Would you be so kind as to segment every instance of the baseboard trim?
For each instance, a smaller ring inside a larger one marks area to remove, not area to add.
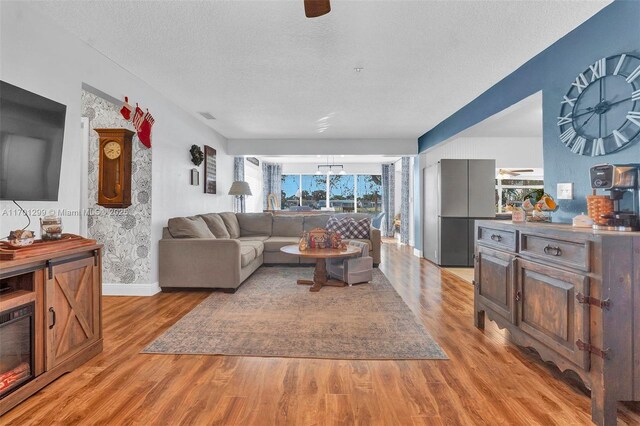
[[[102,283],[102,292],[103,296],[152,296],[162,291],[158,282],[154,283],[142,284]]]
[[[416,248],[414,248],[413,251],[414,256],[421,258],[422,258],[422,254],[421,250],[420,250]]]

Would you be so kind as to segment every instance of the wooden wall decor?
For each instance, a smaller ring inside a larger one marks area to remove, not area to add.
[[[135,133],[127,129],[121,128],[114,129],[98,128],[94,130],[99,134],[99,162],[98,205],[110,208],[125,208],[131,206],[131,190],[132,138]]]
[[[206,145],[204,147],[204,153],[205,157],[204,164],[204,172],[205,176],[204,179],[205,183],[204,188],[204,192],[208,194],[216,194],[216,175],[217,171],[216,158],[216,150]]]

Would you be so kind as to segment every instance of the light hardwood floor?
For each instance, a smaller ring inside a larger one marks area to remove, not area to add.
[[[207,292],[164,293],[148,298],[124,297],[104,297],[105,351],[72,373],[62,377],[0,419],[0,424],[28,425],[33,424],[159,424],[316,425],[351,424],[374,425],[590,425],[590,400],[586,392],[552,366],[544,363],[536,355],[511,345],[492,322],[484,332],[474,328],[472,314],[472,287],[455,276],[413,256],[409,248],[386,242],[383,246],[382,269],[411,309],[449,356],[449,361],[355,361],[140,354],[142,348],[208,296]],[[640,424],[640,406],[620,404],[618,415],[620,424]]]

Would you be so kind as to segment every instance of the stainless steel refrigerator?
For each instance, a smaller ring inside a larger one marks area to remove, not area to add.
[[[474,224],[476,219],[495,219],[495,160],[444,159],[423,169],[424,194],[423,199],[424,224],[423,234],[423,254],[426,259],[443,266],[473,266],[474,238]]]

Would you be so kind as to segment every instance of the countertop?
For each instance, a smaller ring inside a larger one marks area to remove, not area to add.
[[[519,229],[529,229],[533,231],[557,231],[576,234],[586,234],[596,236],[617,236],[640,237],[640,232],[603,231],[590,228],[586,228],[574,227],[570,224],[535,222],[515,222],[508,220],[478,220],[475,225],[489,224],[497,228],[505,228],[516,227]]]

